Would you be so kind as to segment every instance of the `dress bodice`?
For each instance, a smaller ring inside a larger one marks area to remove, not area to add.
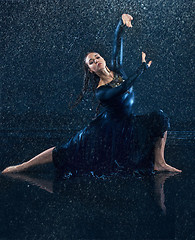
[[[125,115],[128,116],[132,114],[132,108],[134,101],[134,96],[133,87],[128,88],[125,92],[119,95],[113,96],[115,97],[110,96],[110,98],[106,100],[101,102],[102,105],[109,114],[114,117],[121,117]],[[114,75],[114,79],[112,81],[107,84],[100,87],[96,90],[96,94],[99,95],[103,95],[104,91],[107,91],[108,89],[112,90],[111,89],[119,87],[125,81],[120,75],[115,73]]]

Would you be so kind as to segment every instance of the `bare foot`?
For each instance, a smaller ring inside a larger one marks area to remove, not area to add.
[[[155,163],[154,166],[154,170],[159,171],[163,171],[176,172],[180,173],[183,171],[178,169],[177,169],[169,165],[165,162],[163,163]]]
[[[2,174],[11,173],[23,171],[23,169],[22,164],[20,165],[12,166],[5,168],[2,172]]]

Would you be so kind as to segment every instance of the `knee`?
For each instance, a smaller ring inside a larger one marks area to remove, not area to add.
[[[155,111],[151,113],[150,118],[150,123],[151,121],[153,131],[155,136],[160,136],[158,137],[163,138],[165,133],[170,127],[170,123],[169,118],[162,110],[157,110],[159,111]]]
[[[167,114],[162,111],[164,110],[159,110],[152,112],[152,116],[154,121],[155,122],[163,128],[167,130],[170,126],[170,120]]]
[[[168,115],[166,113],[165,114],[163,110],[159,109],[160,110],[156,110],[152,112],[152,116],[153,115],[157,117],[161,118]]]

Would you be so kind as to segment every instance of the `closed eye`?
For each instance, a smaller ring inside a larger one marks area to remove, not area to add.
[[[92,65],[94,63],[94,59],[93,61],[89,61],[89,65]],[[99,59],[100,57],[101,56],[96,56],[96,59]],[[91,58],[91,60],[92,60],[92,59]]]

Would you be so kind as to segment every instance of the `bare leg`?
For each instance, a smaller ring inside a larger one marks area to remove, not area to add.
[[[51,148],[46,150],[33,158],[28,161],[21,164],[15,166],[11,166],[3,170],[2,173],[9,173],[25,171],[32,167],[40,165],[45,164],[52,162],[52,150],[55,148],[53,147]]]
[[[183,172],[182,171],[171,166],[166,163],[164,157],[164,152],[166,141],[167,135],[167,131],[166,131],[163,138],[159,138],[155,145],[154,153],[155,155],[154,170],[161,171],[179,172]]]

